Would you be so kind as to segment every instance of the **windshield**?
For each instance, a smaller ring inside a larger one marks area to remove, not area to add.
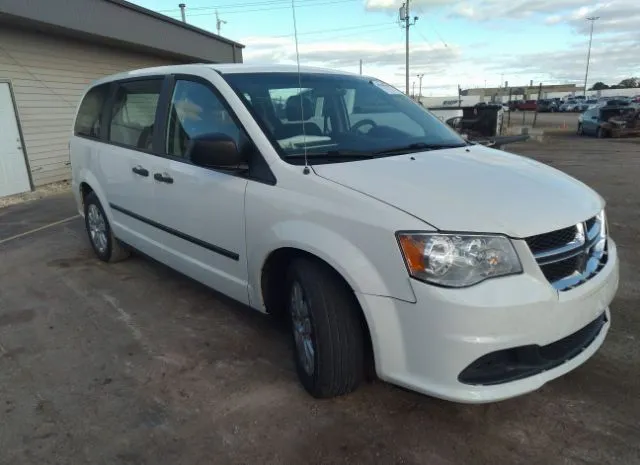
[[[348,161],[359,158],[395,155],[405,153],[465,146],[466,142],[452,129],[429,112],[396,89],[380,81],[356,76],[333,74],[297,73],[245,73],[222,75],[243,100],[284,160],[295,164],[304,163],[303,156],[306,150],[310,163],[328,163]]]

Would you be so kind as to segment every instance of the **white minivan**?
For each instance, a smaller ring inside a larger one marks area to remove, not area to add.
[[[95,254],[108,263],[125,258],[133,248],[261,312],[288,316],[300,382],[315,397],[333,397],[353,391],[373,368],[378,378],[429,395],[460,402],[477,403],[496,401],[529,392],[585,363],[603,343],[610,325],[609,305],[619,285],[616,245],[608,234],[603,199],[590,188],[556,169],[523,157],[469,143],[432,114],[394,88],[375,78],[307,67],[196,64],[142,69],[105,78],[91,84],[79,107],[70,143],[73,190]]]

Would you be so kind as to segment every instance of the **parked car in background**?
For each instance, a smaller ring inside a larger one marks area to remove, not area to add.
[[[574,112],[578,108],[579,102],[575,100],[569,100],[560,106],[559,110],[562,112]]]
[[[606,98],[602,99],[599,99],[595,105],[594,107],[603,107],[626,106],[630,105],[630,100],[626,99],[612,98]]]
[[[471,143],[393,86],[371,77],[315,68],[278,65],[201,64],[157,67],[108,76],[92,83],[81,100],[69,142],[73,193],[95,255],[105,263],[126,259],[132,248],[256,310],[284,317],[300,382],[311,395],[323,399],[354,391],[369,372],[388,382],[448,400],[470,403],[492,402],[531,392],[585,363],[602,346],[611,324],[610,304],[619,286],[618,247],[609,235],[603,197],[583,183],[541,162]],[[284,115],[274,113],[274,101],[284,102]]]
[[[540,112],[554,112],[558,111],[558,105],[556,101],[555,100],[547,99],[541,99],[543,100],[538,100],[537,105],[537,111]]]
[[[576,106],[576,111],[579,112],[583,112],[590,108],[591,107],[597,104],[597,100],[593,99],[588,99],[583,101],[579,101],[577,105]]]
[[[578,121],[577,133],[580,135],[587,135],[594,136],[598,138],[603,138],[611,136],[606,124],[610,118],[624,115],[625,113],[634,112],[634,109],[628,106],[604,106],[589,109],[579,116]]]
[[[527,100],[525,101],[520,101],[516,104],[514,109],[517,111],[536,111],[537,109],[537,101],[535,100]]]
[[[513,100],[507,103],[510,109],[510,111],[516,111],[517,106],[524,102],[523,100]]]

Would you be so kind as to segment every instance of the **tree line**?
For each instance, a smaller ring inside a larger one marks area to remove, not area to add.
[[[609,85],[602,82],[597,82],[588,90],[594,90],[615,89],[636,88],[640,88],[640,79],[636,77],[631,77],[633,78],[629,78],[623,79],[619,84]]]

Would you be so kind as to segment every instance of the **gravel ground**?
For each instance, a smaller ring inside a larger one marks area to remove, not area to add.
[[[1,208],[29,201],[41,199],[50,196],[70,191],[70,185],[69,181],[58,182],[49,184],[39,187],[33,192],[28,192],[10,196],[0,197],[0,208]]]
[[[79,218],[0,244],[0,464],[307,464],[553,464],[640,464],[640,317],[638,310],[640,299],[640,213],[640,145],[632,141],[597,140],[566,136],[539,143],[513,144],[509,149],[544,161],[575,176],[597,189],[607,200],[612,233],[620,248],[622,281],[618,295],[612,306],[613,326],[601,350],[583,366],[532,394],[495,404],[476,406],[447,403],[378,382],[366,385],[351,396],[320,402],[309,397],[297,383],[286,335],[272,320],[234,303],[156,263],[137,257],[111,266],[94,259]],[[76,214],[71,196],[64,194],[0,210],[0,225],[13,225],[12,236],[41,225],[39,218],[56,213],[59,220]]]

